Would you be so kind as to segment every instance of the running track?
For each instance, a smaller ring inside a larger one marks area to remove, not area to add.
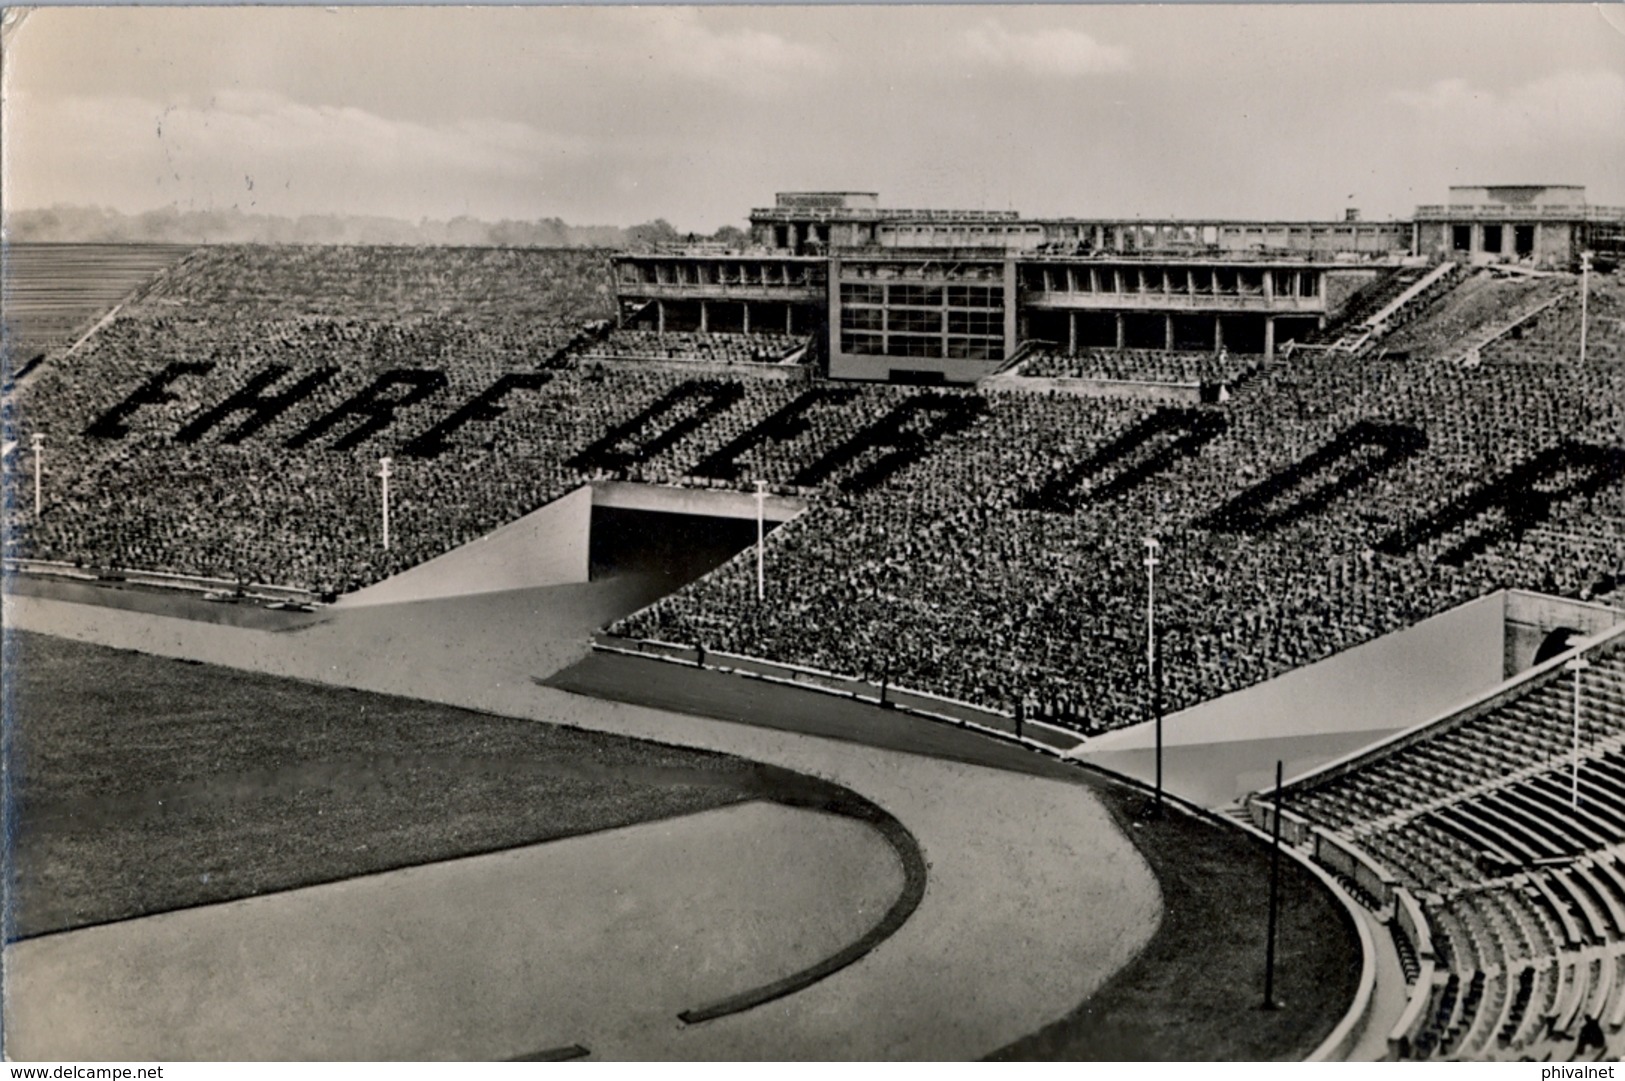
[[[1149,870],[1088,790],[1074,783],[789,731],[743,725],[588,698],[537,684],[581,657],[585,629],[602,621],[590,595],[571,606],[543,590],[345,612],[324,623],[284,632],[212,624],[28,596],[6,597],[6,622],[16,627],[134,649],[734,753],[834,780],[890,811],[912,831],[929,864],[925,897],[904,926],[862,960],[794,995],[730,1017],[685,1027],[665,1014],[584,1018],[580,1034],[556,1037],[586,1045],[595,1056],[629,1058],[974,1058],[992,1051],[1068,1012],[1134,955],[1156,927],[1161,899]],[[380,958],[400,950],[440,969],[419,975],[436,987],[476,979],[472,1014],[534,1018],[548,1003],[511,1001],[536,990],[515,979],[469,973],[467,955],[406,941],[373,944]],[[365,1049],[369,1058],[423,1054],[415,1014],[391,1013],[386,1001],[371,1028],[385,1038]],[[261,1034],[266,1046],[296,1048],[311,1042],[310,1017],[280,1033],[276,1017],[253,1013],[250,995],[241,1013],[214,1020]],[[466,1057],[511,1057],[524,1042],[517,1033],[486,1030],[472,1047],[448,1031],[436,1045]],[[389,889],[411,889],[412,876],[479,874],[473,860],[378,875]],[[250,941],[249,949],[284,950],[301,924],[295,918]],[[340,899],[320,898],[360,936],[371,925]],[[505,951],[523,953],[527,934],[548,933],[545,923],[513,930]],[[310,904],[305,890],[237,905]],[[476,922],[485,894],[474,890],[459,903]],[[205,979],[207,958],[193,966]]]

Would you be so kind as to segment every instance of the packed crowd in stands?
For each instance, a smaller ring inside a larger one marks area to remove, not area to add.
[[[808,343],[806,337],[766,333],[707,333],[670,331],[663,333],[652,330],[626,328],[612,331],[601,341],[581,353],[581,360],[667,360],[709,364],[782,363]]]
[[[1135,348],[1120,349],[1085,349],[1073,354],[1061,349],[1039,349],[1020,363],[1019,370],[1023,376],[1186,384],[1234,384],[1261,363],[1262,357],[1219,351],[1170,351]]]
[[[992,396],[986,420],[944,442],[927,462],[903,471],[871,499],[827,499],[809,515],[776,532],[768,548],[769,605],[756,608],[747,556],[623,624],[626,633],[778,658],[872,678],[888,671],[896,683],[1008,709],[1031,694],[1080,698],[1082,724],[1101,729],[1145,716],[1142,537],[1158,535],[1164,544],[1159,593],[1168,707],[1175,709],[1318,659],[1503,586],[1516,585],[1583,597],[1625,570],[1625,490],[1616,458],[1587,467],[1564,458],[1530,483],[1552,491],[1574,481],[1576,496],[1554,500],[1550,521],[1536,521],[1539,500],[1507,495],[1517,514],[1492,506],[1449,513],[1459,500],[1566,440],[1606,448],[1625,448],[1625,369],[1609,363],[1541,367],[1491,361],[1472,371],[1453,364],[1367,359],[1355,364],[1307,359],[1269,374],[1247,401],[1220,410],[1226,430],[1142,486],[1090,501],[1091,482],[1108,492],[1117,463],[1103,462],[1071,514],[1023,513],[1026,496],[1069,463],[1093,462],[1118,445],[1132,461],[1136,445],[1122,438],[1156,414],[1156,405],[1012,393]],[[1363,421],[1422,434],[1426,446],[1383,465],[1377,444],[1352,443],[1344,465],[1307,479],[1259,529],[1207,528],[1215,510],[1323,448]],[[1353,479],[1345,494],[1314,507],[1312,494],[1343,475]],[[1558,338],[1571,326],[1559,315],[1542,324]]]
[[[204,247],[193,252],[146,296],[139,310],[187,315],[196,313],[214,322],[295,319],[317,316],[362,320],[410,319],[434,315],[501,324],[570,324],[614,314],[614,295],[606,252],[574,249],[430,248],[343,246],[247,245]]]
[[[1424,276],[1427,271],[1422,267],[1401,267],[1378,279],[1349,298],[1335,322],[1308,336],[1307,340],[1313,342],[1328,342],[1335,339],[1344,329],[1361,325],[1384,309]]]
[[[1505,319],[1542,302],[1574,290],[1566,279],[1548,278],[1506,277],[1486,269],[1473,272],[1433,301],[1424,317],[1413,320],[1384,339],[1381,346],[1392,352],[1403,352],[1413,356],[1446,358],[1459,352],[1465,340],[1470,342],[1478,328],[1485,327],[1493,330]]]
[[[21,386],[12,431],[47,433],[48,512],[36,523],[29,504],[11,508],[8,555],[303,587],[328,596],[368,584],[475,538],[595,477],[752,489],[754,481],[815,497],[810,512],[771,533],[767,549],[768,604],[757,606],[750,552],[622,623],[615,630],[854,674],[1005,709],[1027,699],[1070,699],[1085,730],[1112,728],[1145,717],[1143,537],[1163,539],[1158,598],[1170,710],[1276,675],[1508,584],[1580,594],[1619,579],[1625,493],[1609,462],[1565,456],[1535,481],[1579,493],[1552,500],[1551,515],[1468,508],[1430,532],[1414,525],[1562,441],[1625,448],[1625,372],[1618,363],[1535,364],[1490,352],[1479,368],[1424,361],[1303,359],[1266,370],[1244,401],[1178,410],[1157,403],[1053,394],[767,381],[718,373],[577,363],[591,343],[551,368],[514,321],[512,345],[494,345],[492,315],[452,304],[439,318],[290,317],[279,300],[253,318],[234,310],[234,285],[199,280],[193,266],[181,308],[144,306]],[[418,458],[402,448],[503,378],[522,379],[493,414],[444,434],[442,453]],[[232,443],[242,412],[196,432],[201,417],[258,379],[260,394],[290,393],[286,409]],[[1332,443],[1349,452],[1273,503],[1230,504]],[[372,432],[354,415],[322,428],[317,419],[387,377],[386,398],[402,401],[388,427]],[[378,456],[394,455],[395,544],[385,553],[377,542]],[[174,379],[154,402],[121,416],[108,414],[167,364],[213,364]],[[1525,347],[1567,340],[1576,311],[1549,312]],[[1609,303],[1593,303],[1593,342],[1620,334],[1608,283]],[[595,313],[550,300],[555,326]],[[1347,490],[1316,497],[1336,477]]]
[[[1571,364],[1578,358],[1580,345],[1580,302],[1571,287],[1556,303],[1489,345],[1482,351],[1485,359],[1508,364]],[[1587,304],[1587,361],[1605,365],[1625,363],[1625,294],[1610,285],[1592,289]]]

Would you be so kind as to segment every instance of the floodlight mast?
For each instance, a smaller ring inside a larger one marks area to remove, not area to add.
[[[762,602],[765,598],[765,517],[766,481],[757,480],[755,497],[757,506],[757,542],[756,547],[757,581],[757,602]]]
[[[1262,1008],[1266,1010],[1276,1010],[1282,1007],[1274,995],[1276,948],[1279,906],[1281,827],[1283,800],[1283,761],[1278,759],[1276,765],[1272,812],[1272,838],[1265,971],[1265,987]]]
[[[1571,769],[1571,807],[1578,808],[1579,804],[1578,777],[1580,762],[1580,727],[1582,707],[1582,672],[1591,665],[1583,655],[1577,655],[1564,664],[1565,669],[1573,673],[1572,742]]]
[[[1163,752],[1161,676],[1155,618],[1155,572],[1159,563],[1157,554],[1161,546],[1156,537],[1146,537],[1144,541],[1146,552],[1144,564],[1147,572],[1147,667],[1156,740],[1155,767],[1155,811],[1160,817],[1163,801]]]
[[[36,520],[41,516],[43,508],[42,497],[42,477],[44,433],[32,433],[31,440],[33,467],[35,515]]]
[[[379,459],[380,469],[379,476],[382,483],[382,547],[386,552],[391,548],[390,486],[392,458],[386,456]]]

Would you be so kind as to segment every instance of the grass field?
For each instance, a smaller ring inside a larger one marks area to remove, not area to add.
[[[1072,1014],[993,1056],[1000,1059],[1173,1061],[1214,1059],[1295,1061],[1305,1059],[1333,1029],[1353,999],[1360,975],[1361,954],[1351,917],[1311,874],[1288,857],[1281,860],[1281,920],[1277,941],[1275,998],[1281,1009],[1263,1010],[1269,852],[1265,845],[1238,831],[1175,811],[1153,819],[1149,795],[1120,785],[1101,785],[1101,794],[1112,814],[1154,870],[1166,901],[1163,921],[1144,951]]]
[[[653,820],[759,798],[817,806],[841,801],[838,786],[731,757],[364,692],[343,690],[15,632],[6,655],[14,880],[8,937],[13,939]]]

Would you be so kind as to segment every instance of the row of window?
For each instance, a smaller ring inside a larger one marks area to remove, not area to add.
[[[952,334],[1003,335],[1003,314],[997,311],[942,309],[892,309],[857,307],[844,307],[841,314],[841,327],[846,330],[939,334],[943,332],[945,315],[947,332]]]
[[[619,281],[631,285],[722,285],[803,286],[820,284],[824,278],[823,267],[808,267],[800,264],[758,263],[723,264],[709,263],[622,263],[619,268]]]
[[[999,360],[1003,358],[1003,344],[1000,338],[953,337],[944,338],[940,335],[892,334],[886,335],[843,331],[841,338],[843,353],[850,355],[864,355],[943,359]]]
[[[1182,270],[1050,267],[1030,268],[1024,272],[1025,285],[1031,290],[1044,292],[1121,293],[1167,293],[1178,295],[1262,295],[1266,273],[1272,276],[1273,294],[1278,297],[1314,297],[1318,295],[1320,275],[1312,271],[1231,272],[1202,269]]]
[[[1484,224],[1482,228],[1482,252],[1503,254],[1507,252],[1507,233],[1511,232],[1513,255],[1524,256],[1532,254],[1535,248],[1535,225],[1515,225],[1509,230],[1500,224]],[[1452,230],[1452,249],[1458,252],[1468,252],[1472,250],[1472,225],[1453,225]]]
[[[1003,305],[1003,289],[999,287],[965,285],[879,284],[843,282],[840,288],[842,304],[883,304],[939,308],[946,302],[949,307],[1002,309]]]

